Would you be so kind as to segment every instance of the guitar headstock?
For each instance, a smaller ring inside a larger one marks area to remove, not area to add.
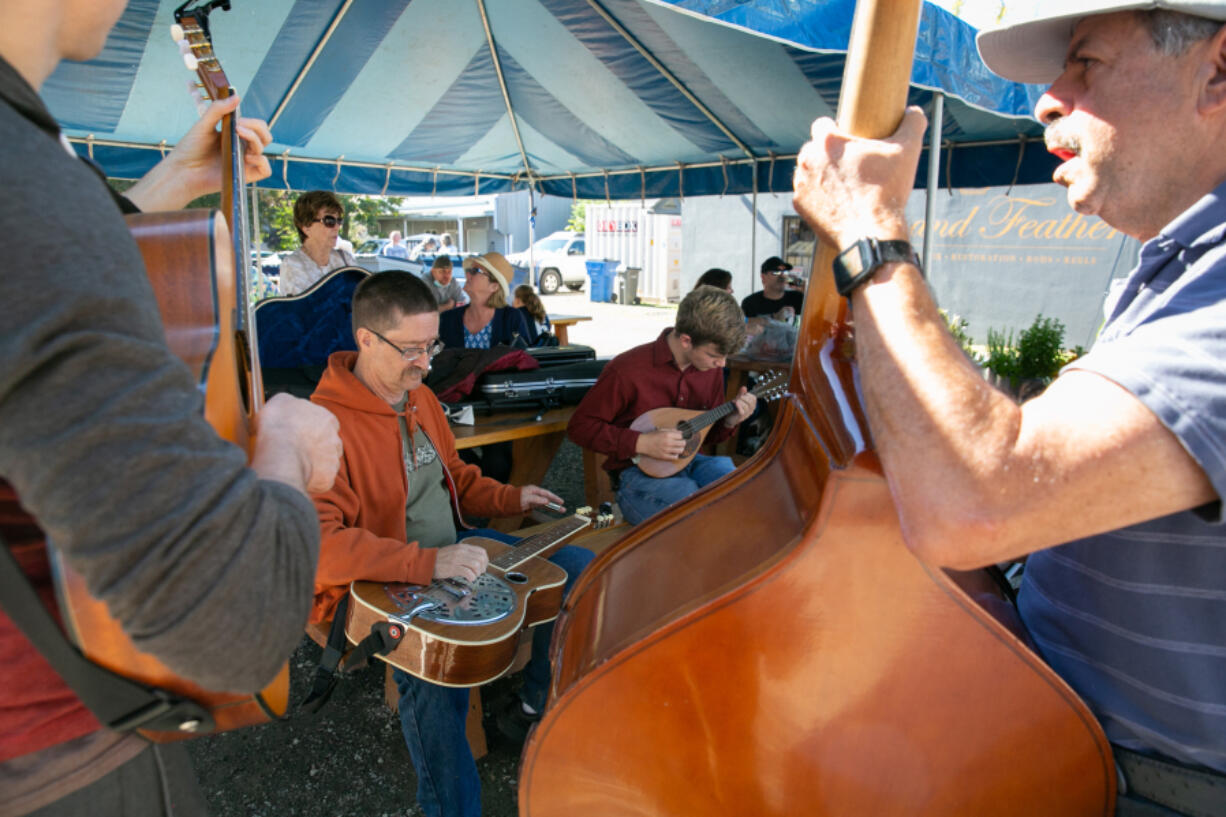
[[[784,395],[787,391],[789,375],[787,371],[781,370],[775,370],[764,374],[755,387],[752,392],[760,401],[768,401],[776,399]]]
[[[234,90],[214,52],[208,22],[208,14],[215,6],[227,11],[230,6],[229,0],[210,0],[198,8],[188,9],[196,0],[189,0],[175,10],[176,23],[170,29],[171,38],[177,43],[187,69],[197,73],[199,86],[210,100],[224,99],[232,95]]]

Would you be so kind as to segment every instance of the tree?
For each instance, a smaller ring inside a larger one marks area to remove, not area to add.
[[[586,232],[586,209],[591,204],[600,204],[599,200],[581,200],[573,201],[570,217],[565,228],[568,230],[580,233]]]

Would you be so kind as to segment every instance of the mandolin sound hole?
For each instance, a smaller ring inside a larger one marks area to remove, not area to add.
[[[504,574],[504,580],[517,584],[523,584],[528,581],[528,577],[524,574],[512,571]]]

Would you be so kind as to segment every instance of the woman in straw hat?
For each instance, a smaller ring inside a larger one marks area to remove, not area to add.
[[[508,305],[510,295],[509,282],[513,277],[513,268],[501,253],[492,252],[464,260],[466,280],[463,288],[470,300],[467,305],[443,312],[440,319],[440,337],[447,348],[491,348],[498,345],[514,345],[517,338],[527,344],[530,335],[522,312]]]

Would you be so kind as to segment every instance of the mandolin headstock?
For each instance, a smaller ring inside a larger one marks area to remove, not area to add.
[[[784,395],[787,391],[789,379],[787,371],[776,370],[766,374],[759,380],[752,392],[760,401],[771,401]]]

